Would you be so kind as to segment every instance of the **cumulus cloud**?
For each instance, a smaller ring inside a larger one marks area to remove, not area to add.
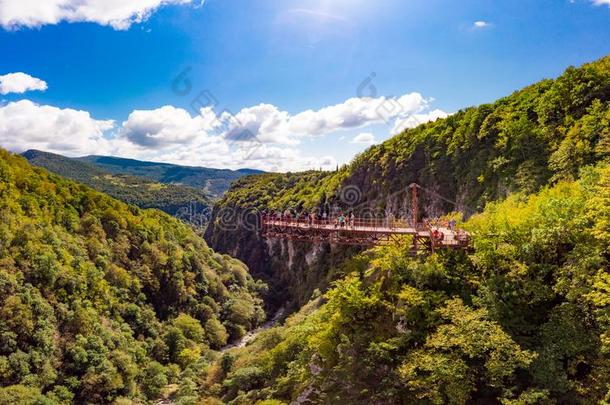
[[[340,129],[356,128],[393,119],[403,114],[410,114],[420,111],[426,106],[427,102],[420,93],[411,93],[398,98],[351,98],[340,104],[323,108],[317,111],[308,110],[292,117],[290,121],[290,129],[299,134],[316,135],[322,135]]]
[[[610,6],[610,0],[591,0],[594,5],[599,5],[597,6],[604,5]]]
[[[233,116],[231,129],[224,134],[228,139],[247,138],[255,138],[261,142],[288,144],[294,144],[304,137],[314,137],[327,135],[336,131],[359,128],[374,124],[384,123],[389,124],[397,120],[403,121],[407,118],[423,112],[428,109],[431,100],[424,98],[421,94],[414,92],[399,97],[351,98],[342,103],[322,108],[318,110],[308,110],[292,115],[272,105],[266,104],[243,109]],[[222,121],[228,121],[225,116]]]
[[[135,110],[121,126],[113,145],[123,142],[119,150],[143,158],[176,163],[228,167],[250,167],[268,170],[301,170],[309,168],[334,168],[337,162],[332,156],[304,157],[296,146],[305,138],[313,139],[329,135],[337,131],[354,129],[376,124],[387,124],[397,132],[424,122],[447,116],[445,112],[438,110],[429,111],[431,100],[415,92],[396,97],[351,98],[342,103],[315,110],[306,110],[293,115],[270,104],[261,104],[243,109],[234,114],[224,111],[217,114],[209,107],[201,109],[199,115],[193,116],[184,109],[168,106],[153,110]],[[371,144],[376,141],[371,133],[363,133],[353,138],[352,143]]]
[[[88,112],[70,109],[63,109],[46,105],[39,105],[28,100],[22,100],[0,106],[0,141],[3,147],[19,152],[32,148],[45,150],[58,153],[75,154],[88,153],[94,151],[102,152],[110,150],[109,142],[103,137],[104,132],[113,128],[113,121],[93,119]]]
[[[108,140],[105,150],[114,155],[140,159],[197,166],[239,168],[246,167],[272,171],[304,170],[315,167],[327,169],[334,168],[336,164],[334,158],[327,156],[320,158],[303,156],[299,150],[285,144],[282,139],[274,139],[273,137],[249,138],[236,131],[237,122],[257,133],[274,134],[277,116],[283,116],[275,107],[265,104],[244,109],[234,116],[226,111],[217,116],[211,108],[203,108],[198,115],[192,115],[186,110],[172,106],[165,106],[151,110],[134,110]],[[99,153],[94,150],[87,153]]]
[[[163,6],[175,4],[179,5],[192,3],[193,0],[133,0],[129,1],[123,0],[0,0],[0,26],[6,29],[16,29],[22,27],[37,27],[50,24],[56,24],[63,21],[72,22],[90,22],[112,27],[117,30],[126,30],[134,23],[138,23],[147,19],[154,11]]]
[[[350,143],[359,144],[371,145],[375,143],[376,142],[375,137],[372,133],[360,133],[354,137]]]
[[[226,111],[221,114],[220,121],[227,127],[224,136],[231,141],[246,141],[256,138],[259,142],[291,144],[296,142],[289,138],[287,124],[290,119],[290,115],[274,106],[269,104],[259,104],[261,105],[242,109],[237,114],[233,115]]]
[[[31,76],[22,72],[17,72],[15,73],[11,73],[4,75],[0,75],[0,94],[5,95],[12,93],[16,93],[20,94],[25,92],[34,90],[45,91],[47,88],[47,83],[40,79]]]
[[[305,139],[311,141],[338,131],[352,130],[371,125],[385,124],[396,131],[448,115],[440,110],[429,111],[430,99],[426,99],[418,93],[410,93],[399,97],[353,98],[332,106],[291,114],[271,104],[263,104],[242,109],[234,115],[227,111],[217,112],[210,107],[201,108],[198,114],[169,105],[149,110],[135,110],[119,125],[112,121],[95,119],[87,112],[41,105],[26,100],[0,105],[0,146],[19,152],[32,147],[68,155],[104,154],[185,165],[236,168],[247,167],[273,171],[301,170],[314,168],[333,169],[337,163],[333,156],[307,156],[298,145]],[[372,133],[363,132],[352,139],[352,143],[373,144],[375,139]]]
[[[476,29],[482,29],[491,27],[491,23],[485,21],[479,20],[480,21],[475,21],[473,24],[473,28]]]
[[[154,110],[136,110],[131,113],[126,121],[122,123],[121,135],[136,145],[152,148],[165,147],[171,145],[181,145],[188,144],[197,138],[203,138],[214,129],[212,116],[215,114],[208,108],[202,110],[200,115],[192,117],[186,110],[167,105]]]
[[[417,114],[411,115],[406,117],[401,120],[397,120],[392,130],[392,134],[397,134],[409,128],[414,128],[421,124],[433,121],[439,119],[449,117],[447,116],[451,115],[439,109],[434,110],[423,114]]]
[[[238,147],[238,151],[232,155],[232,159],[237,159],[239,163],[239,167],[249,167],[278,172],[293,171],[300,171],[319,168],[327,170],[335,168],[337,163],[334,157],[330,156],[312,157],[308,156],[304,156],[302,152],[296,148],[270,145],[266,144],[251,144],[245,147]]]

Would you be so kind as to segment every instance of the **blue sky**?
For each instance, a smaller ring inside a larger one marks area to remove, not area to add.
[[[0,76],[4,78],[4,92],[0,83],[0,146],[17,151],[33,147],[71,155],[100,153],[185,164],[219,167],[254,167],[270,170],[299,170],[307,168],[329,168],[348,161],[372,142],[380,142],[404,127],[442,116],[467,106],[493,101],[539,79],[558,76],[568,65],[577,65],[610,54],[610,0],[415,1],[313,0],[308,1],[168,0],[141,0],[126,6],[119,0],[65,0],[50,0],[44,6],[20,0],[0,0]],[[186,71],[191,91],[176,92],[185,88],[180,73]],[[34,77],[47,84],[42,87],[29,83]],[[23,72],[28,78],[9,74]]]

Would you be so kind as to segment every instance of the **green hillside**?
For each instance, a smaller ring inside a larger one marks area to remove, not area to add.
[[[386,197],[406,188],[410,183],[415,182],[434,189],[443,195],[464,205],[482,209],[487,202],[503,198],[516,191],[534,192],[544,185],[560,179],[574,179],[581,167],[610,158],[610,56],[578,68],[570,67],[558,79],[541,81],[493,103],[464,109],[448,117],[407,130],[383,143],[371,147],[338,173],[316,172],[289,174],[270,174],[244,178],[231,189],[222,205],[265,206],[272,208],[321,206],[321,202],[338,202],[342,186],[356,186],[361,189],[362,194],[358,203],[387,204]]]
[[[46,169],[54,173],[86,185],[129,204],[136,205],[141,208],[156,208],[195,225],[203,226],[209,218],[210,197],[203,191],[196,188],[172,184],[164,184],[141,177],[122,174],[112,174],[92,164],[51,153],[33,150],[29,150],[21,154],[32,164]]]
[[[178,184],[202,189],[208,194],[214,197],[218,197],[228,190],[232,182],[246,175],[262,173],[261,171],[249,169],[234,170],[184,166],[163,163],[149,162],[105,156],[88,156],[77,159],[92,164],[112,174],[141,176],[165,184]]]
[[[558,79],[540,81],[494,103],[464,109],[445,119],[418,126],[366,150],[349,165],[336,172],[269,174],[240,179],[217,206],[205,238],[215,250],[236,254],[257,276],[269,281],[271,297],[293,309],[303,308],[283,326],[266,331],[251,346],[231,352],[232,369],[213,367],[204,374],[206,384],[200,395],[242,405],[266,399],[270,403],[306,403],[471,404],[475,403],[534,404],[609,403],[610,365],[608,355],[608,301],[610,183],[610,56],[578,68],[570,67]],[[373,208],[400,214],[407,201],[406,187],[414,181],[432,192],[422,194],[420,213],[430,218],[456,211],[481,211],[465,223],[474,235],[475,254],[451,252],[413,259],[408,256],[403,244],[366,251],[330,245],[287,241],[267,241],[240,223],[248,209],[325,209],[332,206],[359,211]],[[356,191],[354,200],[346,198],[346,190]]]
[[[281,326],[262,333],[252,345],[225,355],[221,364],[231,363],[231,369],[222,368],[220,363],[204,371],[201,395],[205,398],[215,397],[232,404],[268,403],[285,405],[299,398],[301,403],[398,404],[606,404],[610,398],[610,231],[610,166],[586,170],[579,182],[562,182],[535,195],[515,194],[504,202],[492,204],[465,224],[474,235],[476,253],[450,252],[414,259],[408,253],[409,242],[369,250],[343,263],[341,271],[345,274],[323,297],[315,298]]]
[[[235,218],[240,219],[240,212],[250,209],[327,209],[332,206],[358,211],[376,209],[402,215],[408,199],[407,188],[414,181],[434,193],[422,194],[420,211],[423,216],[433,217],[455,210],[470,212],[483,209],[486,203],[503,199],[515,192],[531,193],[562,179],[574,179],[580,168],[610,159],[610,56],[578,68],[570,67],[557,79],[540,81],[494,103],[464,109],[447,118],[409,129],[385,142],[370,148],[359,156],[349,165],[336,172],[311,172],[291,174],[267,174],[242,178],[215,207],[216,212],[206,232],[206,239],[216,251],[229,252],[244,261],[254,273],[268,281],[271,288],[283,295],[279,301],[288,301],[296,306],[303,304],[315,289],[328,287],[329,264],[342,260],[341,252],[322,247],[328,257],[322,261],[306,263],[308,248],[292,250],[294,257],[281,256],[285,250],[277,244],[270,248],[255,232],[226,225],[227,217],[221,219],[217,213],[226,214],[228,208],[236,212]],[[355,191],[356,201],[345,200],[345,192]],[[287,263],[292,263],[292,269],[285,268]]]
[[[239,337],[265,319],[258,293],[266,290],[263,284],[254,282],[242,262],[214,252],[187,225],[157,210],[142,210],[28,164],[25,159],[0,151],[0,403],[54,404],[59,403],[131,403],[128,399],[143,401],[158,399],[168,384],[176,384],[177,396],[185,398],[196,396],[193,386],[197,376],[214,355],[212,351]]]

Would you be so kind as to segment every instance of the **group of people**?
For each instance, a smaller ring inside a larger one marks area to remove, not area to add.
[[[438,228],[445,228],[449,230],[449,239],[453,239],[460,244],[467,244],[469,241],[469,234],[461,228],[457,228],[457,222],[455,219],[451,219],[447,221],[432,220],[428,222],[428,226],[430,227],[431,231],[431,238],[434,243],[440,244],[444,243],[445,239],[445,234]]]
[[[353,228],[358,223],[354,212],[341,212],[335,216],[330,215],[327,211],[322,210],[309,212],[305,211],[295,211],[287,209],[283,211],[279,210],[269,212],[265,211],[262,213],[263,217],[275,221],[287,223],[296,223],[312,225],[332,225],[336,228]],[[444,221],[437,219],[426,220],[427,228],[431,230],[431,238],[433,243],[440,244],[445,243],[446,234],[440,229],[445,228],[449,231],[449,239],[454,239],[460,243],[468,243],[469,236],[465,231],[457,228],[457,223],[455,219]],[[378,221],[373,221],[380,226],[392,228],[400,226],[400,220],[396,220],[394,215],[391,213],[381,220],[383,224]],[[406,222],[406,226],[412,225]],[[362,221],[358,222],[362,226]],[[364,221],[365,224],[371,224]]]
[[[332,217],[325,211],[297,212],[293,213],[291,210],[287,209],[283,211],[279,210],[271,213],[264,212],[262,216],[268,217],[277,221],[286,222],[297,222],[306,223],[310,225],[316,224],[328,225],[333,224],[337,227],[354,227],[356,218],[354,212],[345,213],[341,212],[336,217]]]
[[[347,226],[352,227],[355,225],[355,216],[353,212],[352,212],[347,215],[347,216],[342,213],[335,219],[335,227],[338,227],[337,226],[342,228]]]
[[[278,210],[269,212],[263,211],[263,217],[279,222],[296,223],[306,223],[310,225],[333,225],[339,228],[352,228],[358,225],[373,227],[384,227],[395,228],[401,226],[400,224],[404,222],[403,226],[408,226],[407,222],[399,220],[390,212],[385,218],[376,217],[372,218],[362,218],[358,219],[353,211],[344,212],[340,212],[334,215],[322,210],[309,212],[305,211],[294,211],[290,209],[283,210]]]

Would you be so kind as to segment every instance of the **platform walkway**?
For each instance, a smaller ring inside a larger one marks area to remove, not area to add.
[[[334,243],[352,245],[374,245],[393,240],[403,235],[413,236],[415,248],[424,248],[430,250],[449,248],[468,248],[470,236],[465,231],[445,226],[437,226],[427,223],[418,224],[415,228],[405,220],[387,219],[366,219],[358,218],[341,221],[337,218],[330,218],[325,220],[266,217],[262,217],[263,235],[268,238],[274,238],[320,242],[324,241]]]

